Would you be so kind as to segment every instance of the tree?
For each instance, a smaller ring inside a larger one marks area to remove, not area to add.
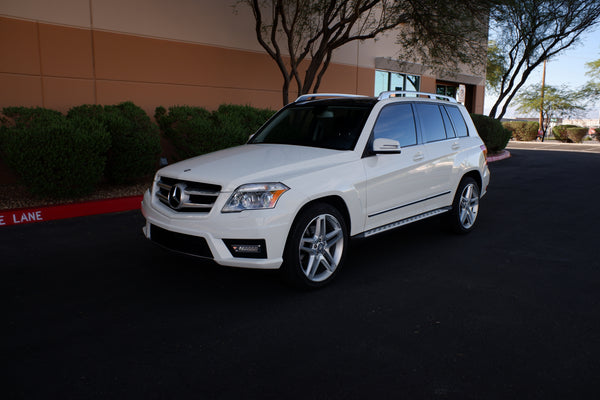
[[[587,66],[589,70],[586,74],[592,77],[593,78],[600,79],[600,59],[594,61],[586,63],[586,67]]]
[[[504,115],[510,103],[525,83],[533,70],[545,60],[551,58],[576,43],[583,33],[600,22],[600,0],[515,0],[497,4],[491,11],[491,26],[495,34],[498,47],[501,53],[505,55],[504,71],[497,87],[498,97],[491,110],[489,116],[500,119]]]
[[[497,92],[499,88],[503,76],[506,72],[506,59],[495,41],[490,41],[488,45],[487,54],[486,83],[486,88],[493,92]]]
[[[545,85],[542,111],[544,122],[544,126],[543,130],[545,135],[551,119],[558,117],[570,117],[585,109],[581,104],[582,99],[580,92],[571,90],[566,87],[556,87],[549,85]],[[515,100],[518,105],[517,110],[525,114],[539,115],[541,105],[541,84],[531,85],[517,95]]]
[[[474,15],[480,16],[479,21],[484,20],[488,10],[487,1],[466,1],[452,0],[441,2],[434,0],[240,0],[241,3],[251,8],[255,18],[255,31],[259,43],[276,63],[283,77],[282,95],[284,105],[288,102],[291,84],[295,83],[298,94],[317,92],[336,49],[353,41],[371,39],[402,24],[406,25],[398,39],[400,43],[410,47],[412,52],[443,59],[442,55],[455,54],[451,58],[457,62],[465,60],[464,55],[470,52],[476,32],[482,32],[482,29],[473,30]],[[455,22],[459,15],[464,22],[459,29]],[[424,51],[424,42],[433,44]]]
[[[499,3],[511,0],[470,0],[420,1],[400,1],[409,4],[402,6],[407,18],[406,23],[399,31],[396,42],[400,45],[399,58],[428,66],[432,71],[451,74],[468,69],[477,74],[483,75],[487,57],[488,27],[490,11]]]
[[[600,59],[590,62],[585,64],[589,70],[585,73],[592,78],[583,88],[581,92],[587,98],[588,98],[590,103],[594,103],[598,101],[598,97],[600,96]]]

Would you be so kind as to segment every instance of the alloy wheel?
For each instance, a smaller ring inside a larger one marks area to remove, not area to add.
[[[475,223],[477,217],[479,206],[479,195],[477,185],[470,183],[465,186],[461,194],[459,205],[459,219],[460,223],[464,229],[470,229]]]
[[[338,266],[343,255],[344,243],[344,234],[340,223],[333,215],[327,214],[321,214],[312,219],[305,228],[299,244],[299,263],[302,271],[306,277],[313,282],[320,282],[325,280],[333,274]]]

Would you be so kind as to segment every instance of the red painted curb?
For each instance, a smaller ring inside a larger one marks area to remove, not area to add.
[[[491,156],[487,157],[487,162],[493,162],[503,160],[511,157],[510,151],[504,150],[498,154]]]
[[[120,198],[79,203],[44,207],[27,208],[10,210],[0,210],[0,227],[5,226],[39,222],[108,213],[127,211],[139,209],[143,196],[132,196]]]

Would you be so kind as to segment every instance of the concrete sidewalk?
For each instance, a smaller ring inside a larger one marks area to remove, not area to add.
[[[589,153],[595,153],[600,154],[600,142],[594,141],[590,141],[582,143],[561,143],[554,140],[547,140],[543,142],[534,141],[530,142],[525,142],[510,140],[506,148],[510,150],[512,149],[533,150],[556,151],[582,152]]]

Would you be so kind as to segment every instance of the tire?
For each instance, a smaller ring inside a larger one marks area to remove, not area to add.
[[[448,228],[457,233],[464,234],[471,232],[475,228],[479,211],[480,193],[480,188],[476,181],[470,177],[464,177],[460,183],[456,192],[451,211],[447,214],[447,224]]]
[[[289,283],[299,288],[310,289],[321,287],[332,281],[342,267],[345,258],[348,239],[348,232],[344,218],[336,208],[328,204],[318,203],[302,211],[295,220],[290,232],[284,253],[284,262],[282,266],[283,277]]]

